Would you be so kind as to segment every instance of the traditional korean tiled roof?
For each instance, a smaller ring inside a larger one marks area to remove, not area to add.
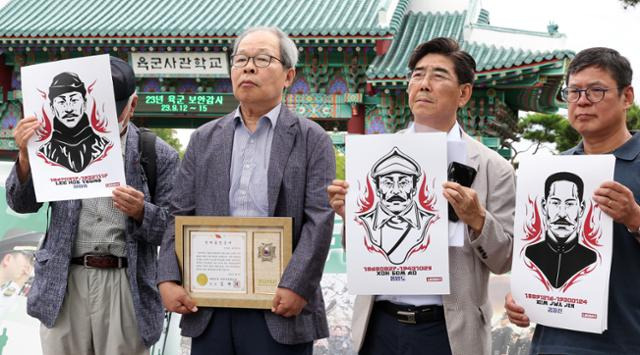
[[[294,37],[328,37],[363,36],[388,37],[396,33],[402,22],[409,0],[285,0],[274,1],[266,0],[242,1],[216,0],[58,0],[13,0],[0,10],[0,38],[67,38],[90,37],[94,38],[187,37],[234,37],[250,26],[277,26]]]
[[[509,48],[490,46],[483,44],[465,42],[462,46],[464,50],[471,54],[476,61],[476,68],[478,72],[487,71],[497,69],[506,69],[519,66],[544,62],[556,59],[560,60],[574,57],[574,52],[567,50],[539,51],[533,51],[513,48]]]
[[[405,77],[408,72],[407,64],[410,55],[413,50],[418,44],[431,38],[440,37],[449,37],[461,41],[466,12],[424,13],[415,13],[409,12],[404,19],[396,37],[385,55],[377,57],[373,60],[367,71],[367,75],[370,80],[386,78],[398,78]]]
[[[497,47],[484,44],[464,42],[462,40],[462,32],[464,25],[465,13],[430,13],[426,14],[418,13],[411,13],[407,14],[388,52],[384,55],[375,59],[367,70],[367,75],[370,81],[404,78],[408,72],[407,62],[412,51],[418,44],[436,37],[450,37],[462,42],[462,48],[473,56],[477,64],[477,71],[480,75],[485,71],[504,69],[554,60],[560,60],[573,57],[573,52],[565,50],[543,51],[534,51],[512,48]]]

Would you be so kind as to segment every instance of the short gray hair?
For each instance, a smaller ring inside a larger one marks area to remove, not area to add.
[[[252,27],[247,29],[238,36],[234,42],[232,55],[235,55],[239,44],[248,34],[255,32],[269,32],[277,36],[279,42],[281,62],[286,69],[295,68],[298,60],[298,51],[296,45],[289,37],[289,36],[277,27],[273,26],[268,27],[264,26],[260,27]]]

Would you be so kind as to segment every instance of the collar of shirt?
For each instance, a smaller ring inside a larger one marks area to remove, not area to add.
[[[412,121],[407,129],[405,133],[415,133],[438,132],[442,132],[427,125],[418,124]],[[461,128],[456,120],[453,127],[452,127],[447,134],[447,141],[461,141],[462,139],[461,132]]]
[[[281,110],[282,104],[281,102],[277,105],[271,110],[260,118],[265,117],[271,122],[271,126],[274,127],[276,126],[277,120]],[[243,119],[241,111],[240,106],[238,106],[234,113],[234,119],[236,126],[240,123],[244,126],[246,127],[246,126]]]
[[[554,241],[552,237],[548,237],[550,232],[546,232],[545,240],[546,244],[555,252],[561,254],[567,253],[571,251],[578,243],[578,237],[577,235],[571,240],[567,242]]]
[[[396,215],[392,213],[388,213],[386,209],[380,202],[376,208],[376,214],[374,222],[374,229],[378,229],[383,226],[393,218],[396,217],[406,222],[414,228],[420,228],[418,216],[418,211],[415,204],[413,202],[408,209],[399,215]]]
[[[634,160],[640,153],[640,132],[632,132],[632,137],[626,142],[621,146],[616,149],[611,153],[618,159],[630,161]],[[565,154],[574,155],[585,155],[583,141],[581,141],[578,145],[566,151]]]

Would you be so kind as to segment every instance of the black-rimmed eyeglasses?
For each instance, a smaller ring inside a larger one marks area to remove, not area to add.
[[[579,89],[575,88],[565,87],[561,92],[562,97],[566,102],[573,103],[577,102],[580,98],[581,94],[584,93],[588,101],[592,103],[596,103],[601,101],[604,99],[606,92],[610,90],[610,88],[595,87],[591,87],[584,89]]]
[[[269,66],[273,59],[281,63],[283,62],[281,60],[273,56],[266,54],[261,54],[254,56],[249,56],[239,54],[231,56],[231,63],[233,67],[238,68],[242,68],[246,66],[251,59],[254,65],[259,68],[265,68]]]

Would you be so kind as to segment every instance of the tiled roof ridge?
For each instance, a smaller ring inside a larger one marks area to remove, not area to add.
[[[0,36],[20,38],[67,37],[159,37],[196,36],[225,37],[238,35],[248,26],[278,26],[293,36],[390,36],[395,34],[401,25],[408,7],[410,0],[398,0],[390,13],[391,19],[388,25],[380,26],[378,18],[385,0],[304,0],[291,0],[240,2],[224,0],[140,0],[136,1],[122,0],[101,1],[71,0],[12,0],[0,10]]]

